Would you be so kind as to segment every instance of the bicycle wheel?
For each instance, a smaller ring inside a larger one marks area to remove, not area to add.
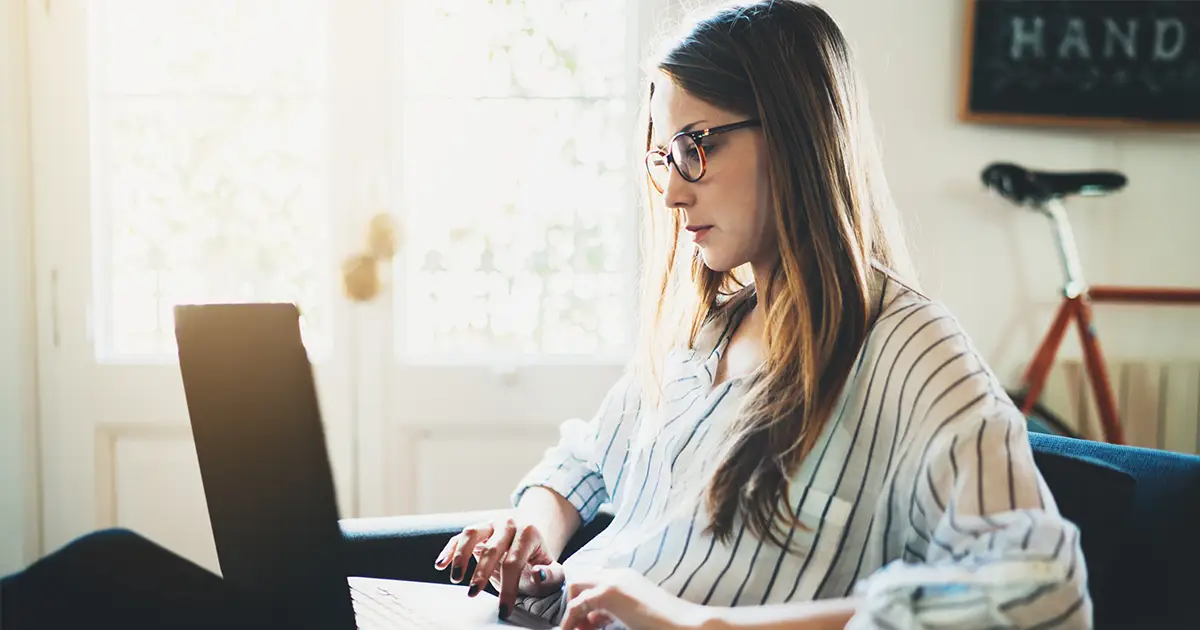
[[[1075,431],[1056,414],[1037,401],[1026,416],[1027,430],[1031,433],[1041,433],[1076,438],[1082,437]],[[1025,393],[1016,391],[1006,391],[1009,396],[1018,408],[1023,407],[1025,400]]]

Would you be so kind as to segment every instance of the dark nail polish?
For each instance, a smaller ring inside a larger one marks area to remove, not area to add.
[[[463,576],[463,571],[461,567],[455,566],[452,571],[452,580],[455,582],[460,582]]]
[[[473,585],[469,588],[468,595],[470,597],[475,597],[480,592],[481,588],[477,585]]]
[[[444,564],[446,560],[446,555],[442,554],[444,555],[439,556],[435,561],[435,566],[440,566]]]
[[[547,575],[545,570],[543,569],[539,569],[538,571],[538,575],[539,581],[543,582],[547,579]]]
[[[499,610],[499,618],[506,621],[510,613],[509,605],[501,603]]]

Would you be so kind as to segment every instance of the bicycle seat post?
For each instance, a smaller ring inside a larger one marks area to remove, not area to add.
[[[1063,202],[1056,197],[1037,204],[1037,209],[1050,217],[1054,230],[1056,243],[1066,280],[1064,287],[1064,293],[1067,298],[1074,298],[1086,292],[1087,288],[1083,275],[1081,262],[1072,229]]]

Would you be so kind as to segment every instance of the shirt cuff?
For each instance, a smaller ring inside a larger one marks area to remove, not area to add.
[[[863,598],[864,606],[846,626],[847,630],[861,630],[883,628],[898,630],[950,627],[1005,627],[1011,625],[1002,605],[1050,585],[1063,583],[1066,579],[1066,568],[1052,561],[1026,560],[1001,560],[975,565],[958,564],[943,566],[893,562],[856,586],[855,594]]]
[[[564,497],[578,512],[584,525],[592,521],[607,498],[603,476],[598,472],[591,470],[577,460],[570,460],[555,464],[543,464],[536,467],[524,477],[512,495],[511,502],[514,507],[518,504],[525,491],[534,486],[545,487]]]

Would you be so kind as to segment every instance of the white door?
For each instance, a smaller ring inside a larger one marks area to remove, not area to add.
[[[358,112],[370,43],[359,36],[371,17],[347,0],[67,0],[52,2],[28,3],[37,261],[42,467],[43,551],[51,551],[86,531],[112,526],[129,527],[214,570],[218,569],[174,349],[172,305],[180,302],[296,301],[302,310],[306,344],[314,363],[343,515],[356,514],[357,484],[353,483],[354,340],[360,315],[342,292],[339,269],[361,239],[378,173],[371,171],[378,128]]]
[[[301,304],[344,517],[496,507],[556,436],[562,419],[592,414],[628,356],[632,336],[636,233],[632,188],[640,175],[635,126],[640,30],[659,16],[634,0],[437,0],[28,0],[36,228],[44,552],[101,526],[129,527],[215,570],[217,565],[174,352],[171,306],[179,302],[287,300]],[[368,226],[379,216],[394,220],[398,235],[396,256],[369,256]],[[349,300],[340,276],[352,268],[359,296]]]
[[[636,138],[640,26],[647,23],[645,4],[630,0],[513,1],[409,0],[392,3],[394,81],[390,100],[392,152],[389,199],[400,237],[399,251],[389,267],[388,299],[377,305],[369,341],[363,348],[365,401],[360,420],[386,438],[362,464],[379,484],[363,492],[372,498],[370,513],[425,513],[504,507],[516,482],[558,438],[557,425],[569,417],[591,417],[629,357],[633,335],[637,239],[634,188],[642,169]]]

